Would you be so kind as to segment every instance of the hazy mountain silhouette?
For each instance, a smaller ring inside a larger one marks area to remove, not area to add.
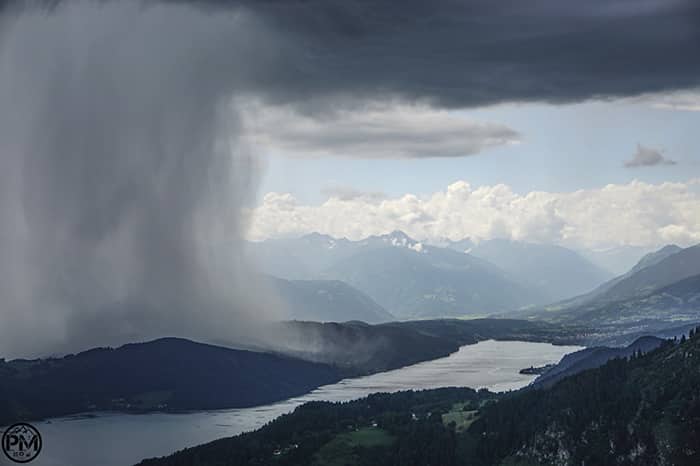
[[[634,332],[653,332],[700,320],[700,245],[683,249],[673,246],[667,246],[642,258],[629,272],[605,283],[589,293],[548,306],[545,309],[513,313],[520,317],[540,318],[555,322],[581,325],[597,329],[603,339],[605,333]]]
[[[371,323],[379,323],[394,320],[396,318],[364,293],[341,281],[335,280],[286,280],[273,277],[269,277],[272,289],[278,294],[284,305],[286,313],[285,318],[291,320],[309,320],[323,322],[345,322],[351,320],[356,320]]]
[[[589,291],[611,278],[612,274],[596,266],[576,252],[558,245],[539,244],[499,239],[495,239],[481,242],[471,248],[470,254],[488,261],[499,267],[520,283],[525,284],[537,290],[550,301],[563,299]]]
[[[312,234],[296,239],[271,240],[249,244],[249,250],[264,271],[272,275],[296,279],[303,278],[340,280],[363,292],[396,317],[404,318],[472,315],[482,315],[547,302],[547,297],[538,290],[521,283],[490,262],[451,248],[432,246],[414,239],[402,232],[396,231],[389,234],[369,237],[359,241],[332,238],[326,235]]]

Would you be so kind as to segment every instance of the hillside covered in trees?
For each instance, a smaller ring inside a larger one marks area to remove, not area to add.
[[[342,377],[336,369],[327,365],[297,359],[285,356],[227,348],[176,338],[164,338],[144,343],[130,344],[117,348],[98,348],[61,358],[4,361],[0,359],[0,425],[6,425],[19,420],[32,420],[89,411],[110,410],[145,412],[156,410],[171,410],[213,409],[245,407],[269,403],[305,393],[321,385],[338,381]]]
[[[181,451],[169,457],[143,461],[141,466],[326,465],[435,465],[510,466],[541,465],[700,465],[700,335],[691,331],[691,338],[667,342],[645,355],[637,352],[628,358],[613,359],[600,368],[588,370],[563,380],[548,389],[528,389],[507,394],[496,394],[463,388],[372,395],[349,403],[316,402],[302,406],[292,413],[281,417],[257,431]]]

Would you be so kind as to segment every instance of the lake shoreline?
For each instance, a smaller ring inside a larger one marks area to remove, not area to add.
[[[403,369],[449,357],[459,352],[462,348],[489,341],[504,342],[520,342],[549,344],[553,346],[580,346],[573,341],[557,339],[537,338],[526,338],[522,339],[508,338],[485,338],[481,339],[477,339],[457,346],[454,350],[440,355],[393,367],[387,369],[364,373],[356,373],[351,375],[343,376],[343,371],[339,370],[339,377],[331,383],[316,386],[304,391],[291,392],[286,396],[271,400],[265,403],[245,404],[239,404],[206,409],[174,409],[164,408],[141,409],[135,408],[113,409],[99,409],[92,411],[82,411],[59,416],[40,417],[23,419],[23,421],[36,422],[46,422],[97,417],[104,415],[144,415],[159,414],[184,415],[198,413],[209,413],[224,412],[236,409],[248,409],[277,403],[307,395],[327,385],[331,385],[345,381],[361,378]],[[285,357],[290,356],[280,353],[270,353]],[[1,431],[7,426],[0,426]]]
[[[498,392],[518,389],[530,383],[534,377],[517,373],[522,367],[557,362],[563,355],[581,348],[540,343],[486,340],[472,345],[465,345],[450,356],[368,376],[344,379],[337,383],[320,387],[302,396],[260,406],[238,409],[172,413],[157,412],[146,414],[137,414],[114,412],[92,412],[82,417],[70,416],[43,421],[34,425],[41,431],[45,444],[42,461],[37,461],[35,466],[90,466],[97,464],[104,466],[120,466],[137,463],[143,459],[170,454],[178,450],[256,430],[266,423],[310,401],[345,402],[379,392],[389,393],[408,390],[420,390],[444,387],[460,387],[484,388]],[[75,451],[73,446],[76,441],[91,445],[89,451]],[[112,438],[131,446],[129,450],[115,449]]]

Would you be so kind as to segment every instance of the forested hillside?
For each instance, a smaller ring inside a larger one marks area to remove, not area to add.
[[[23,420],[30,420],[98,410],[132,411],[214,409],[245,407],[269,403],[305,393],[321,385],[335,382],[341,378],[339,371],[331,366],[278,355],[220,347],[177,338],[165,338],[145,343],[130,344],[117,348],[98,348],[61,358],[4,361],[0,359],[0,426]]]

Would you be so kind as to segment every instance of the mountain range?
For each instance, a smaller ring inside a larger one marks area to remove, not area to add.
[[[395,320],[394,316],[368,296],[360,291],[344,282],[337,280],[287,280],[268,276],[269,287],[280,299],[283,305],[284,318],[291,320],[302,320],[322,322],[342,322],[349,319],[362,321],[373,324]]]
[[[469,315],[487,315],[492,312],[540,302],[544,299],[538,292],[527,287],[510,278],[506,273],[489,263],[468,254],[417,243],[401,234],[394,233],[385,238],[385,242],[375,245],[369,245],[324,270],[324,276],[344,281],[366,293],[399,318],[447,317]]]
[[[437,317],[477,316],[543,304],[589,290],[610,278],[610,274],[589,262],[579,254],[563,247],[502,240],[483,241],[477,244],[467,239],[434,245],[415,240],[401,231],[395,231],[389,234],[369,237],[358,241],[339,239],[316,233],[293,239],[278,239],[248,243],[248,253],[265,273],[287,280],[339,280],[365,294],[397,319]],[[345,314],[345,320],[364,320],[359,315]],[[295,308],[304,302],[298,299]]]
[[[591,329],[589,344],[602,344],[615,336],[631,335],[618,341],[629,344],[633,335],[652,334],[700,321],[700,245],[685,248],[671,244],[642,256],[627,272],[615,277],[586,259],[581,254],[560,246],[497,239],[477,242],[465,238],[457,241],[445,240],[430,244],[415,240],[399,230],[389,234],[369,237],[358,241],[339,239],[316,233],[293,239],[277,239],[248,244],[248,251],[271,280],[286,309],[285,318],[326,322],[355,320],[376,323],[397,320],[495,315],[544,320]]]
[[[631,269],[639,260],[643,256],[654,251],[654,247],[646,247],[638,246],[625,245],[602,249],[593,249],[581,248],[577,249],[578,253],[597,266],[611,273],[616,276],[622,275]]]
[[[488,261],[502,269],[519,282],[537,290],[550,302],[556,301],[590,291],[597,286],[614,277],[611,273],[593,264],[575,251],[556,245],[531,243],[499,239],[478,242],[468,253]]]
[[[597,329],[600,334],[608,334],[620,331],[629,332],[656,331],[700,320],[700,245],[684,248],[671,245],[645,256],[628,272],[605,283],[588,293],[538,309],[515,313],[519,317],[542,319],[553,322],[581,325]]]
[[[646,255],[628,272],[605,283],[591,292],[586,298],[586,302],[612,302],[644,295],[700,273],[700,245],[695,246],[684,249],[674,245],[669,245],[655,252]]]

